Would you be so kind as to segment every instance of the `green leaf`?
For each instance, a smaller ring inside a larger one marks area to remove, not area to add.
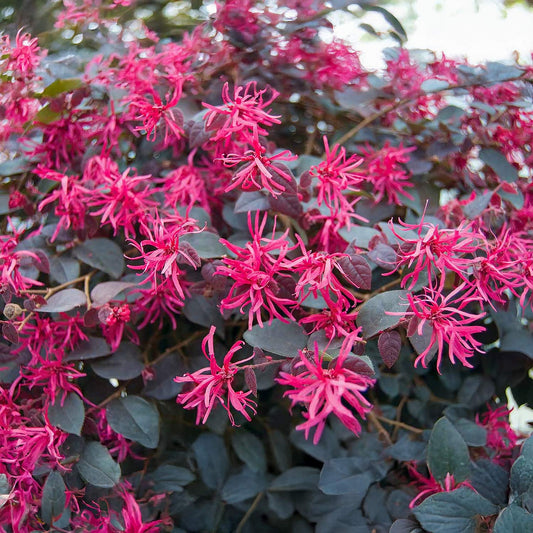
[[[86,446],[77,465],[78,471],[83,479],[88,483],[97,487],[106,488],[112,488],[119,482],[121,474],[120,466],[114,461],[106,447],[97,442],[89,442]]]
[[[320,473],[318,469],[312,467],[302,466],[297,466],[287,470],[273,480],[269,488],[270,491],[279,491],[314,490],[318,483],[320,477]]]
[[[123,254],[119,246],[114,242],[109,239],[103,238],[96,238],[85,241],[73,249],[73,255],[81,261],[92,267],[102,271],[114,278],[118,278],[122,275],[125,265]]]
[[[192,445],[192,448],[201,477],[206,486],[212,489],[220,488],[223,484],[226,478],[229,468],[229,460],[224,442],[220,436],[210,433],[204,433],[198,437]]]
[[[48,418],[51,424],[69,433],[74,434],[79,436],[85,419],[85,411],[84,404],[80,397],[75,392],[69,392],[66,396],[62,407],[60,400],[61,394],[56,398],[54,404],[49,405],[48,410]]]
[[[261,472],[256,472],[252,471],[245,466],[240,473],[230,476],[225,483],[221,491],[221,496],[224,501],[230,505],[238,503],[254,497],[260,492],[265,489],[266,483],[265,474]]]
[[[468,448],[463,438],[454,426],[446,417],[442,417],[435,423],[428,443],[427,460],[428,467],[434,477],[439,483],[443,483],[448,473],[453,475],[455,482],[462,482],[468,478],[470,471],[470,460]]]
[[[155,406],[139,396],[127,396],[112,400],[106,408],[106,416],[109,424],[113,430],[127,438],[136,441],[148,448],[156,448],[159,442],[159,413]]]
[[[361,459],[350,457],[344,458],[336,458],[326,461],[321,471],[318,487],[325,494],[332,495],[355,494],[362,498],[366,494],[370,484],[374,481],[374,477],[371,472],[367,470],[368,462],[362,463]]]
[[[54,81],[44,89],[40,96],[47,97],[54,97],[65,92],[73,91],[81,87],[83,84],[82,80],[78,78],[66,78],[64,79],[58,79]]]
[[[461,487],[449,492],[443,492],[430,496],[414,509],[414,513],[424,529],[432,533],[475,533],[477,529],[477,515],[488,516],[498,513],[498,507],[487,500],[469,488]]]
[[[232,442],[233,448],[239,459],[245,463],[251,471],[266,471],[266,456],[264,446],[262,442],[259,438],[247,431],[241,429],[232,435]]]
[[[229,252],[224,245],[219,242],[220,238],[217,234],[207,231],[203,231],[198,233],[189,233],[184,235],[180,238],[180,242],[187,242],[195,249],[199,257],[203,259],[208,259],[221,257]]]
[[[60,473],[56,471],[51,471],[47,478],[43,487],[41,505],[41,519],[47,524],[52,525],[55,519],[60,517],[65,509],[66,501],[66,486]]]
[[[511,505],[502,510],[494,525],[493,533],[524,533],[533,531],[533,515],[529,513],[524,509],[516,505]]]
[[[479,154],[479,158],[487,165],[493,169],[500,178],[507,182],[515,182],[518,178],[518,172],[514,166],[510,163],[508,161],[504,154],[497,150],[492,148],[483,148]]]
[[[249,344],[254,347],[260,348],[271,353],[285,357],[292,358],[298,356],[298,351],[307,346],[307,337],[303,329],[297,324],[293,322],[285,323],[278,319],[274,319],[270,324],[264,324],[264,326],[256,325],[244,333],[244,340]]]
[[[153,489],[156,493],[169,492],[183,492],[183,486],[188,484],[195,480],[195,475],[189,470],[185,468],[172,465],[161,465],[153,472],[149,476],[153,483]]]
[[[363,337],[367,339],[399,324],[407,311],[407,291],[401,290],[393,290],[374,296],[362,305],[359,311],[357,319],[357,324],[363,328]],[[390,315],[385,313],[394,312],[401,313],[398,315]]]
[[[98,359],[91,361],[91,365],[94,372],[101,377],[108,379],[116,378],[114,379],[125,380],[132,379],[141,375],[144,368],[141,351],[137,346],[130,342],[123,342],[111,356]]]
[[[57,120],[61,117],[61,113],[52,110],[49,104],[47,104],[43,107],[42,107],[36,115],[34,121],[43,124],[49,124]]]

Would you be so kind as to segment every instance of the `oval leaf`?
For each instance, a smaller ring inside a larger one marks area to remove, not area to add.
[[[356,287],[366,291],[371,289],[372,271],[370,266],[366,260],[362,255],[351,255],[348,257],[341,257],[338,262],[342,269],[343,274],[346,279]]]
[[[66,396],[63,405],[61,405],[60,398],[56,398],[55,404],[48,405],[48,419],[52,425],[72,434],[80,435],[85,417],[85,410],[83,402],[76,393],[70,392]]]
[[[106,415],[108,423],[114,431],[129,439],[136,441],[148,448],[156,448],[159,442],[159,413],[154,405],[138,396],[128,396],[112,400],[108,405],[106,409]]]
[[[96,337],[89,336],[87,340],[82,342],[71,352],[63,359],[66,361],[78,361],[99,358],[110,354],[112,350],[104,339]]]
[[[470,471],[470,459],[467,445],[463,438],[454,426],[446,417],[442,417],[435,423],[429,440],[427,454],[427,461],[428,467],[434,477],[439,483],[443,483],[448,473],[453,475],[456,483],[462,482],[468,478]]]
[[[407,303],[406,299],[407,291],[401,290],[395,290],[379,294],[370,299],[361,306],[357,319],[357,324],[362,327],[364,339],[368,339],[387,329],[395,327],[399,324],[407,310]],[[386,314],[390,312],[399,313],[398,315]]]
[[[106,447],[99,443],[95,442],[89,442],[86,446],[77,465],[78,471],[83,479],[88,483],[97,487],[106,488],[112,488],[119,482],[121,474],[120,466],[114,461]]]
[[[273,319],[271,324],[265,324],[262,328],[258,325],[253,326],[250,330],[246,331],[243,336],[245,341],[250,345],[280,356],[292,358],[298,355],[298,351],[307,346],[307,337],[303,329],[297,324],[293,322],[289,323],[285,323],[278,319]]]
[[[190,233],[183,235],[180,239],[180,243],[187,243],[192,246],[200,258],[205,259],[216,258],[221,257],[227,253],[227,250],[225,246],[219,242],[220,237],[214,233],[206,231],[204,231],[197,233]]]
[[[100,283],[93,288],[90,294],[93,305],[100,306],[111,300],[120,293],[126,289],[135,286],[136,283],[111,281]]]
[[[79,306],[86,305],[87,301],[85,294],[80,290],[72,288],[62,290],[53,295],[48,299],[46,304],[34,310],[38,312],[64,312],[69,311]]]
[[[123,272],[125,264],[123,255],[119,246],[114,242],[109,239],[103,238],[96,238],[85,241],[73,249],[73,255],[81,261],[90,266],[106,273],[115,278],[119,278]]]
[[[393,331],[383,332],[378,339],[378,349],[385,365],[390,368],[394,365],[398,358],[400,353],[402,343],[401,336],[397,330],[391,330]]]
[[[124,342],[119,347],[115,353],[108,357],[102,358],[91,362],[92,369],[98,376],[108,379],[114,378],[121,380],[133,379],[141,374],[144,367],[140,350],[137,346],[129,342]]]
[[[318,469],[312,467],[302,466],[297,466],[287,470],[273,480],[269,488],[270,491],[277,491],[314,490],[318,483],[320,477],[320,473]]]
[[[60,517],[65,508],[66,502],[66,493],[65,495],[66,486],[60,473],[56,471],[51,471],[47,478],[43,487],[41,505],[41,517],[44,522],[50,525],[52,525],[55,519]]]
[[[479,154],[479,158],[487,165],[492,168],[497,175],[503,180],[509,182],[515,182],[518,178],[518,171],[507,159],[504,154],[499,151],[492,148],[483,148]]]

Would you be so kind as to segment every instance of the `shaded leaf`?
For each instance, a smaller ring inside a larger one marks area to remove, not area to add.
[[[448,419],[442,416],[434,425],[428,444],[427,459],[428,467],[434,477],[438,482],[443,483],[448,473],[452,474],[456,483],[462,482],[468,478],[470,471],[470,461],[468,448],[463,438]]]
[[[233,433],[232,438],[232,446],[238,458],[246,464],[251,471],[266,471],[266,456],[264,446],[261,440],[251,433],[241,429],[237,432]]]
[[[76,78],[67,78],[63,79],[57,79],[55,80],[45,88],[41,94],[41,96],[46,97],[54,97],[65,92],[70,92],[82,87],[83,83],[82,79]]]
[[[103,338],[89,336],[87,340],[83,341],[73,350],[65,356],[64,361],[75,361],[99,358],[110,354],[112,350]]]
[[[184,486],[195,480],[195,475],[187,468],[171,465],[161,465],[153,472],[149,476],[153,483],[153,489],[156,493],[167,492],[182,492]]]
[[[443,492],[430,496],[414,509],[414,514],[424,528],[433,533],[474,533],[477,529],[477,515],[488,516],[494,514],[499,510],[496,506],[471,489],[463,487],[449,492]]]
[[[125,265],[123,254],[119,246],[114,242],[109,239],[103,238],[96,238],[85,241],[73,249],[73,255],[81,261],[90,266],[106,273],[114,278],[118,278],[122,275]]]
[[[80,276],[80,264],[78,260],[68,256],[61,255],[56,257],[52,256],[50,259],[50,277],[61,284],[68,282]]]
[[[331,495],[354,494],[354,497],[362,499],[367,492],[370,485],[375,479],[371,472],[367,470],[368,462],[363,462],[358,458],[349,457],[347,458],[336,458],[326,461],[321,471],[318,487],[325,494]]]
[[[87,482],[97,487],[106,488],[111,488],[115,486],[120,479],[121,473],[120,466],[114,461],[106,447],[97,442],[89,442],[83,451],[77,466],[78,471],[83,479]]]
[[[159,442],[159,413],[155,406],[138,396],[128,396],[114,399],[106,406],[106,417],[109,424],[114,431],[131,440],[138,442],[148,448],[156,448]]]
[[[209,488],[214,489],[222,487],[227,475],[229,468],[229,460],[223,439],[219,436],[211,433],[204,433],[198,437],[192,445],[192,450],[194,454],[202,480]]]
[[[255,191],[253,192],[242,192],[235,204],[235,213],[247,213],[253,211],[261,211],[269,209],[269,201],[267,197],[259,191]]]
[[[273,480],[269,488],[270,491],[286,491],[307,490],[311,490],[315,489],[320,477],[320,471],[316,468],[305,466],[296,466],[287,470]]]
[[[14,344],[18,344],[19,340],[19,336],[17,328],[10,322],[4,322],[2,325],[2,334],[5,339]]]
[[[263,491],[266,485],[266,480],[265,475],[261,472],[256,472],[244,467],[240,473],[230,476],[225,483],[221,491],[221,496],[224,501],[229,504],[235,504],[246,500],[255,497],[259,492]]]
[[[65,508],[66,502],[66,493],[65,495],[66,486],[60,473],[56,471],[51,471],[46,480],[43,487],[41,505],[41,517],[44,522],[50,525],[52,525],[55,519],[61,516]]]
[[[517,505],[510,505],[501,512],[496,521],[493,528],[493,533],[524,533],[533,531],[533,515]]]
[[[85,417],[85,410],[83,401],[75,392],[69,392],[66,396],[62,406],[60,400],[60,395],[56,398],[54,403],[49,405],[48,410],[48,419],[52,425],[72,434],[81,435],[81,431]]]
[[[108,379],[114,378],[121,380],[133,379],[141,374],[144,366],[140,349],[135,345],[129,342],[123,342],[115,352],[111,356],[91,361],[91,365],[94,372],[101,377]]]

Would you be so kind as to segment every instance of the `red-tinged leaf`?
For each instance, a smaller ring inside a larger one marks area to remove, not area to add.
[[[398,358],[400,353],[402,341],[401,340],[401,336],[398,331],[394,330],[393,331],[383,332],[378,339],[378,349],[385,365],[390,368],[394,365]]]
[[[84,320],[84,326],[89,327],[94,327],[100,323],[98,316],[99,309],[93,307],[86,312],[83,318]]]
[[[283,193],[275,197],[269,195],[268,199],[271,209],[285,215],[289,216],[295,219],[299,218],[304,211],[297,193],[298,193],[297,185],[293,177],[289,183],[283,178],[274,173],[272,180],[278,183],[285,188]],[[272,165],[282,169],[286,173],[291,172],[283,165]]]
[[[378,243],[368,252],[368,257],[379,266],[386,270],[390,271],[395,269],[396,265],[396,253],[392,247],[387,244],[383,243]]]
[[[30,312],[34,311],[36,307],[36,304],[34,300],[30,299],[26,299],[25,301],[24,299],[23,305],[24,309]]]
[[[33,263],[36,268],[40,271],[49,275],[50,271],[50,267],[49,260],[47,256],[43,251],[38,249],[35,249],[31,251],[38,257],[33,259]]]
[[[2,326],[2,333],[5,339],[9,341],[14,344],[18,344],[19,340],[19,337],[18,332],[16,328],[13,324],[9,322],[5,322]]]
[[[80,290],[71,288],[62,290],[51,296],[48,300],[46,304],[35,310],[38,312],[46,312],[50,313],[59,312],[65,312],[73,309],[76,307],[84,305],[87,303],[85,294]]]
[[[419,324],[419,320],[418,317],[413,316],[409,321],[409,322],[407,330],[407,337],[411,337],[417,333],[417,329]]]
[[[90,294],[93,305],[100,306],[111,300],[121,292],[128,288],[135,286],[135,283],[127,282],[119,282],[112,281],[100,283],[93,288]]]
[[[342,365],[344,369],[345,368],[359,374],[371,377],[374,376],[375,372],[371,365],[369,358],[362,359],[364,358],[358,356],[348,355]],[[336,360],[332,360],[329,366],[334,366],[333,363]],[[365,360],[368,359],[368,362]]]
[[[339,265],[341,266],[344,277],[357,288],[364,290],[371,290],[372,271],[370,266],[363,255],[351,255],[348,257],[342,257],[339,261]]]
[[[245,382],[247,386],[252,392],[253,395],[257,397],[257,379],[254,370],[250,368],[245,368],[244,372],[244,376]]]

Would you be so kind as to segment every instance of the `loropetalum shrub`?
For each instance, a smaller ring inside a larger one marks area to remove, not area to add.
[[[533,268],[533,229],[531,64],[472,64],[426,51],[387,49],[384,71],[365,71],[350,45],[333,38],[326,15],[335,7],[318,1],[284,2],[227,1],[214,4],[213,15],[179,40],[161,39],[147,27],[127,25],[133,2],[65,2],[56,22],[56,46],[47,51],[25,30],[2,38],[0,52],[2,175],[0,258],[3,307],[0,382],[0,525],[4,532],[57,531],[153,532],[158,531],[385,531],[404,532],[533,531],[533,442],[509,427],[506,391],[509,387],[520,405],[531,399]],[[58,43],[65,27],[84,37],[85,47]]]

